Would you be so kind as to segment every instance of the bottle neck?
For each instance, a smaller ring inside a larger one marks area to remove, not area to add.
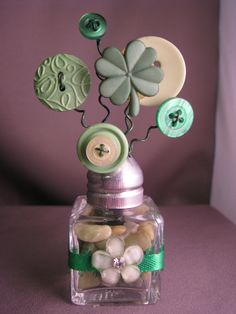
[[[96,173],[89,171],[87,175],[88,179],[87,189],[87,194],[88,202],[92,205],[96,207],[104,208],[109,209],[124,209],[133,208],[138,206],[143,203],[143,174],[141,169],[133,157],[128,157],[121,167],[116,171],[112,173],[106,174]]]
[[[105,191],[95,192],[88,190],[87,195],[88,202],[95,207],[99,208],[112,209],[125,209],[137,207],[143,203],[143,187],[138,187],[140,188],[119,192],[115,193],[115,192],[111,193]]]

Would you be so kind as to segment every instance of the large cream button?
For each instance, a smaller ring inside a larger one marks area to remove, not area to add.
[[[144,97],[140,99],[141,105],[148,106],[158,106],[167,99],[177,96],[183,86],[185,80],[186,74],[186,69],[184,60],[182,55],[176,46],[171,43],[165,39],[158,37],[153,36],[149,36],[138,39],[144,43],[146,47],[150,47],[154,48],[157,52],[157,60],[160,65],[161,69],[163,70],[164,76],[163,80],[159,83],[159,92],[155,96],[149,97]]]
[[[120,151],[120,145],[117,139],[112,138],[108,135],[105,134],[101,134],[91,139],[86,148],[86,155],[89,161],[94,165],[100,167],[106,167],[111,165],[118,159]]]

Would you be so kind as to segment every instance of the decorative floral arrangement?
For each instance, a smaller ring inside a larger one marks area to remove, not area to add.
[[[106,225],[96,223],[100,218],[94,214],[96,218],[93,222],[76,221],[77,213],[72,213],[72,225],[71,238],[76,242],[69,253],[69,267],[75,271],[79,271],[81,279],[86,278],[86,288],[89,280],[93,279],[93,287],[101,283],[105,286],[115,286],[121,283],[129,285],[139,281],[143,273],[148,273],[160,270],[164,267],[162,238],[160,242],[159,252],[154,251],[159,247],[155,241],[157,234],[157,223],[150,213],[147,219],[145,213],[156,208],[150,200],[143,203],[142,175],[132,158],[133,146],[135,142],[145,142],[149,137],[151,130],[158,129],[166,136],[174,138],[184,135],[192,126],[194,115],[190,103],[184,99],[176,97],[182,88],[185,80],[186,70],[184,60],[179,50],[171,43],[163,38],[151,36],[144,37],[130,41],[122,51],[114,47],[107,47],[101,51],[101,39],[106,31],[106,21],[101,15],[93,13],[87,13],[80,18],[79,27],[81,34],[88,39],[95,40],[100,57],[96,60],[94,65],[96,74],[100,80],[98,102],[107,112],[102,122],[87,126],[85,122],[86,110],[80,108],[85,101],[90,91],[91,78],[87,65],[79,58],[72,55],[64,54],[55,55],[44,60],[37,70],[34,79],[34,87],[37,98],[45,105],[55,111],[62,111],[74,110],[81,113],[81,125],[86,129],[80,136],[77,143],[77,151],[80,162],[89,170],[88,180],[91,190],[97,203],[111,209],[124,208],[112,195],[117,190],[123,191],[118,179],[125,185],[119,175],[119,169],[125,168],[121,172],[130,171],[130,175],[137,175],[136,182],[132,182],[135,193],[135,197],[131,195],[127,203],[133,210],[133,214],[137,216],[137,223],[130,221],[131,209],[123,223],[115,221],[118,226]],[[148,128],[145,137],[139,139],[135,138],[129,142],[126,135],[131,132],[134,126],[134,118],[141,113],[141,105],[146,110],[153,105],[157,107],[155,123]],[[107,123],[110,113],[110,108],[104,103],[103,98],[108,98],[113,105],[119,106],[126,104],[124,115],[126,130],[122,131],[117,126]],[[106,203],[103,196],[97,197],[108,180],[106,188]],[[91,217],[91,212],[87,213],[87,207],[83,205],[83,215]],[[79,303],[80,298],[76,294],[75,303]],[[130,181],[127,186],[125,192],[130,190]],[[125,205],[125,198],[121,199]],[[138,213],[141,207],[143,212]]]
[[[93,148],[96,154],[100,158],[99,165],[94,171],[99,172],[108,172],[116,170],[132,151],[134,142],[147,140],[152,129],[158,129],[168,137],[178,137],[184,135],[191,127],[193,120],[193,111],[191,105],[185,99],[175,98],[184,84],[186,72],[184,60],[179,50],[171,43],[163,38],[150,36],[130,41],[122,52],[114,47],[107,47],[101,52],[101,39],[106,31],[106,21],[100,14],[88,13],[81,17],[79,25],[81,34],[87,38],[96,41],[100,58],[94,62],[95,71],[100,80],[98,103],[107,111],[102,123],[95,124],[97,133],[100,129],[104,133],[105,122],[109,119],[110,108],[103,103],[103,98],[109,98],[112,104],[119,105],[127,104],[124,112],[125,116],[126,130],[123,132],[117,128],[113,133],[119,137],[120,132],[126,135],[133,130],[134,123],[133,118],[140,114],[140,105],[145,107],[154,106],[158,107],[156,115],[156,124],[148,128],[146,136],[142,139],[134,139],[129,143],[124,137],[120,142],[126,148],[119,153],[124,155],[120,162],[116,162],[114,158],[107,158],[113,153],[108,144],[101,143]],[[35,93],[39,100],[51,109],[57,111],[63,111],[74,110],[82,114],[81,121],[82,126],[88,129],[84,136],[90,133],[90,128],[85,123],[86,109],[79,109],[86,99],[89,93],[91,82],[91,77],[87,66],[80,58],[66,54],[60,54],[48,58],[42,62],[37,71],[34,80]],[[79,160],[90,170],[90,156],[88,152],[84,154],[79,142],[77,148]],[[108,132],[108,123],[105,131]],[[116,160],[120,157],[117,153]],[[103,161],[109,159],[108,163]]]

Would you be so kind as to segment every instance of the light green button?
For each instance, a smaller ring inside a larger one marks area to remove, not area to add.
[[[173,138],[183,136],[187,132],[188,132],[191,127],[193,122],[194,116],[193,110],[189,102],[181,98],[172,98],[163,102],[157,111],[156,118],[156,122],[158,127],[163,134],[169,137]]]
[[[113,125],[105,123],[100,123],[92,126],[87,129],[80,137],[77,143],[77,153],[79,158],[81,162],[85,167],[91,171],[99,173],[109,173],[113,172],[121,166],[123,162],[127,159],[128,155],[128,142],[126,137],[120,129]]]
[[[49,107],[50,109],[58,111],[66,111],[76,109],[86,100],[90,87],[90,75],[86,64],[81,60],[73,55],[63,54],[58,54],[44,60],[37,70],[34,79],[34,87],[37,98],[45,105]]]
[[[95,40],[99,39],[105,34],[106,30],[106,21],[103,16],[100,15],[95,13],[85,13],[80,19],[79,23],[79,27],[81,34],[85,37],[89,39]]]

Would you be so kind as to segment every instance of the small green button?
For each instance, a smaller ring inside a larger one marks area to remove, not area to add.
[[[58,111],[65,111],[72,110],[79,107],[86,99],[90,88],[90,75],[86,64],[81,60],[73,55],[63,54],[58,54],[44,60],[37,70],[34,79],[34,87],[37,98],[45,105],[49,107],[50,109]]]
[[[188,132],[191,127],[193,122],[194,116],[193,110],[189,102],[183,99],[179,98],[172,98],[163,102],[159,108],[156,115],[156,120],[157,126],[163,134],[169,137],[173,138],[183,136],[187,132]]]
[[[103,16],[100,15],[95,13],[86,13],[80,18],[79,25],[79,29],[81,34],[85,37],[92,40],[96,40],[99,39],[105,34],[106,30],[106,21]]]
[[[97,173],[109,173],[113,172],[121,166],[123,162],[127,159],[128,155],[128,142],[126,137],[120,129],[113,125],[105,123],[100,123],[92,126],[87,129],[80,137],[77,143],[77,153],[80,160],[82,164],[90,170]]]

